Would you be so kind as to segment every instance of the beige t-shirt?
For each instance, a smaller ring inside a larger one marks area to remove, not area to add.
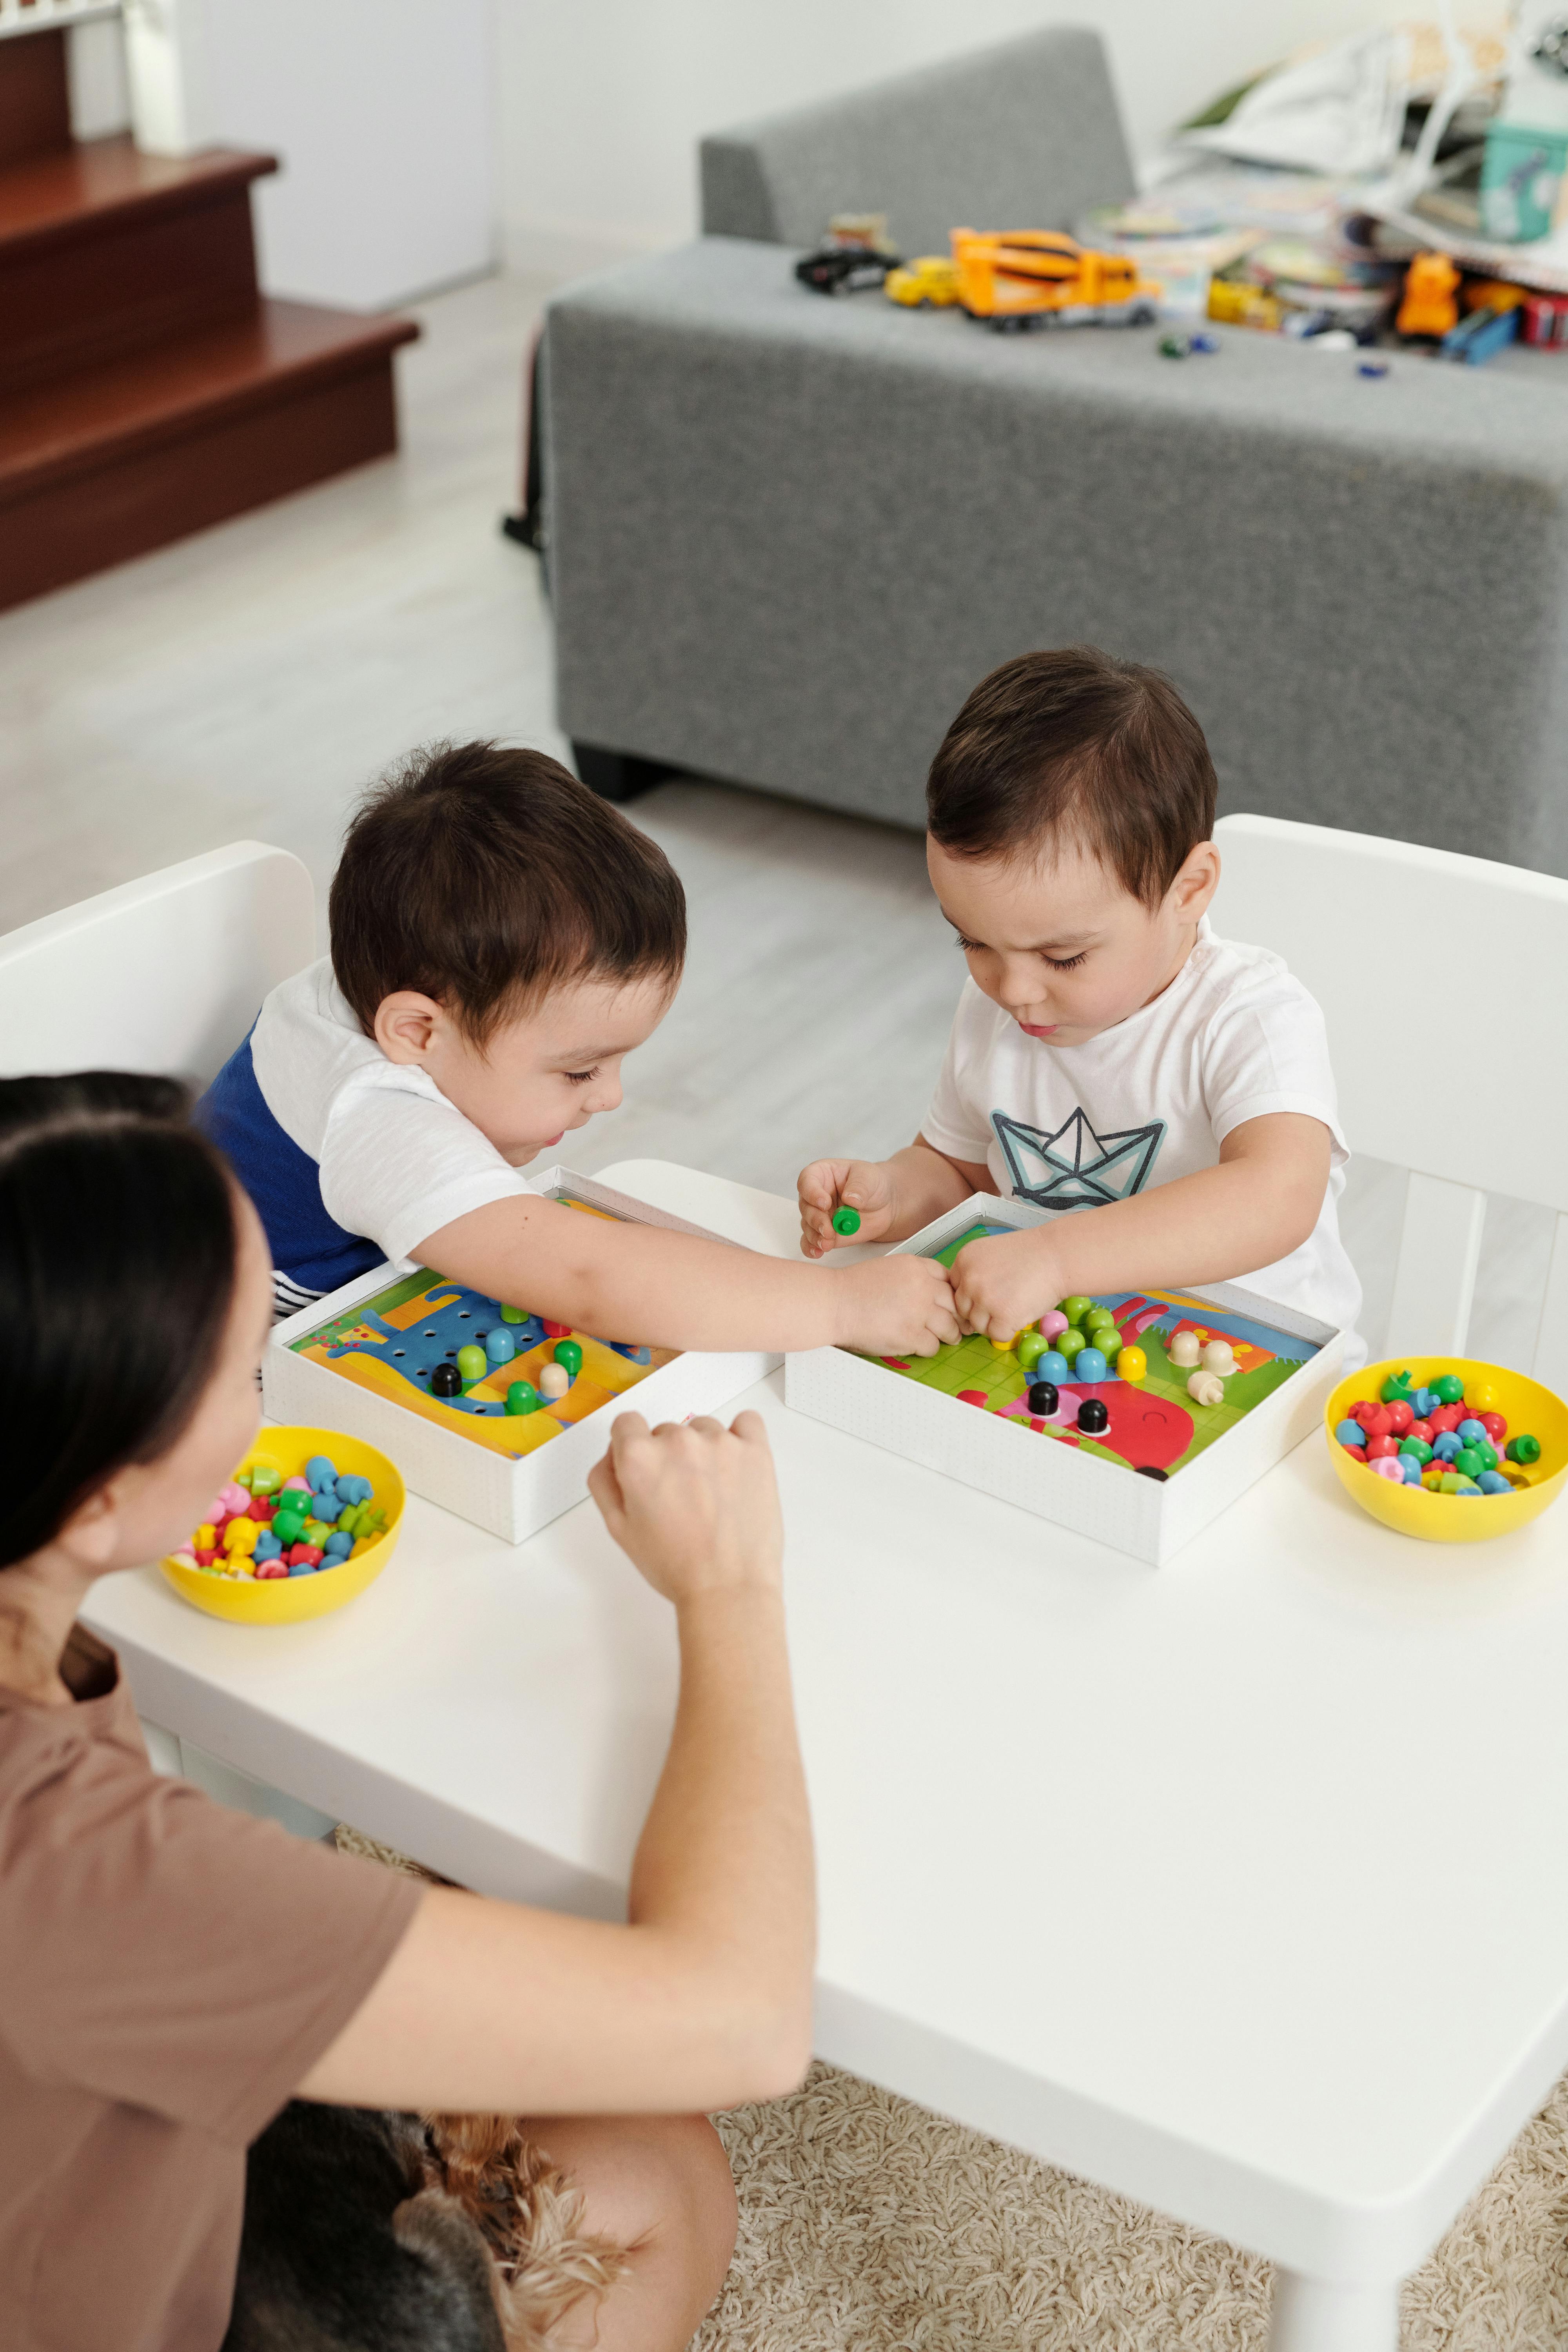
[[[246,2149],[353,2013],[405,1934],[421,1893],[416,1883],[291,1836],[274,1824],[225,1811],[189,1785],[153,1775],[114,1654],[78,1630],[61,1668],[77,1704],[51,1707],[0,1687],[0,2352],[216,2352],[228,2322],[243,2204]]]

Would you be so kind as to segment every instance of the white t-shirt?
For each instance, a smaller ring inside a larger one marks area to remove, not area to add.
[[[527,1193],[525,1179],[421,1070],[393,1063],[363,1030],[334,980],[330,959],[322,959],[274,989],[264,1003],[250,1040],[256,1080],[267,1108],[289,1139],[320,1165],[320,1196],[328,1214],[350,1234],[371,1237],[402,1270],[412,1270],[413,1245],[455,1219],[499,1199]]]
[[[1058,1046],[1029,1035],[969,979],[959,1000],[945,1060],[921,1130],[936,1148],[960,1160],[986,1165],[1000,1192],[1060,1212],[1111,1202],[1218,1164],[1220,1144],[1233,1129],[1259,1116],[1290,1111],[1321,1120],[1332,1137],[1330,1181],[1314,1231],[1298,1249],[1273,1265],[1231,1277],[1261,1296],[1352,1331],[1361,1307],[1361,1286],[1338,1234],[1337,1205],[1347,1160],[1321,1011],[1279,958],[1267,950],[1216,939],[1205,918],[1187,963],[1157,999],[1079,1046]]]

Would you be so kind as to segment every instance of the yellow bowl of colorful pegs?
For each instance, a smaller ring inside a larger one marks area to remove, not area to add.
[[[245,1624],[289,1624],[331,1612],[363,1591],[384,1568],[398,1542],[405,1498],[405,1484],[392,1461],[376,1448],[340,1432],[308,1426],[265,1427],[186,1547],[160,1561],[163,1574],[184,1597],[210,1614]]]
[[[1426,1356],[1384,1360],[1342,1380],[1327,1401],[1324,1426],[1331,1461],[1345,1489],[1370,1515],[1403,1534],[1439,1542],[1474,1542],[1512,1531],[1538,1516],[1556,1499],[1568,1477],[1568,1403],[1527,1375],[1474,1360]],[[1402,1454],[1416,1465],[1422,1483],[1376,1469],[1376,1460],[1397,1463]],[[1362,1447],[1352,1450],[1350,1433],[1362,1430]],[[1447,1437],[1459,1441],[1450,1454]]]

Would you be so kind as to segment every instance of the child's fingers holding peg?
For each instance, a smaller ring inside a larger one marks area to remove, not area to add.
[[[1043,1310],[1041,1272],[1035,1263],[1025,1234],[990,1237],[967,1244],[955,1257],[952,1278],[954,1304],[963,1328],[1005,1343]]]
[[[842,1289],[839,1342],[868,1355],[933,1356],[940,1345],[961,1337],[949,1275],[937,1260],[896,1255],[841,1271],[835,1278]]]
[[[875,1163],[825,1160],[812,1163],[802,1171],[796,1182],[802,1222],[802,1254],[812,1259],[852,1242],[879,1240],[891,1221],[892,1202],[885,1171]]]

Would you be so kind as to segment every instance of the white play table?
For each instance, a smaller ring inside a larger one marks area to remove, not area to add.
[[[1165,1569],[1153,1570],[786,1411],[777,1377],[745,1396],[768,1420],[786,1501],[791,1648],[819,1849],[822,1929],[816,2047],[826,2059],[1277,2261],[1274,2352],[1394,2352],[1397,2291],[1568,2065],[1568,1513],[1485,1546],[1445,1548],[1400,1540],[1355,1510],[1310,1439]],[[321,1622],[258,1633],[194,1612],[149,1568],[97,1587],[88,1622],[121,1652],[142,1714],[231,1763],[488,1894],[615,1916],[672,1716],[676,1658],[671,1620],[583,1505],[517,1550],[412,1497],[398,1555],[362,1601]],[[663,1162],[637,1160],[603,1171],[609,1182],[757,1247],[795,1254],[794,1204]]]

